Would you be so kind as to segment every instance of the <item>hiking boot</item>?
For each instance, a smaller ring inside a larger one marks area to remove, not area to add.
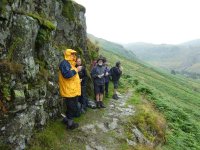
[[[98,109],[102,107],[101,106],[99,101],[97,101],[96,104],[96,106]]]
[[[67,125],[67,129],[73,130],[79,127],[79,124],[77,123],[72,123],[72,125]]]
[[[61,122],[65,124],[67,124],[68,120],[66,116],[65,115],[61,113],[62,119],[62,121]]]
[[[119,98],[118,99],[117,94],[114,94],[112,97],[113,99],[118,100]]]
[[[104,102],[100,101],[100,107],[102,108],[106,108],[106,106],[102,103]]]
[[[117,99],[119,99],[118,95],[116,94]]]
[[[62,123],[67,124],[68,122],[68,121],[67,117],[66,117],[62,119]]]
[[[66,129],[74,130],[75,129],[79,127],[79,124],[78,123],[74,123],[73,119],[68,119],[67,117],[67,124]]]
[[[83,109],[81,109],[81,114],[85,114],[87,112]]]

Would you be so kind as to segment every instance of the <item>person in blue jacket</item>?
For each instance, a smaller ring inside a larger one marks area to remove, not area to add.
[[[59,68],[59,86],[60,94],[63,98],[63,100],[66,105],[67,109],[66,114],[66,119],[65,117],[63,121],[65,121],[67,125],[67,129],[72,129],[78,128],[79,124],[74,122],[73,120],[74,116],[76,116],[78,109],[78,98],[81,94],[81,82],[78,73],[82,68],[81,66],[77,67],[75,67],[76,63],[76,51],[71,49],[67,49],[64,53],[64,60],[60,63]]]

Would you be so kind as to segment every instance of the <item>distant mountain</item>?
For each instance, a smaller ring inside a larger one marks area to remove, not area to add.
[[[124,46],[124,47],[133,51],[139,59],[140,59],[155,66],[164,68],[168,69],[172,70],[171,69],[179,71],[184,71],[194,73],[200,73],[200,39],[196,40],[195,40],[176,45],[161,44],[159,45],[152,44],[146,43],[132,43],[125,45]]]
[[[190,41],[180,44],[181,45],[187,46],[200,47],[200,39],[197,39],[195,40]]]
[[[112,52],[118,55],[120,55],[129,59],[131,59],[136,58],[136,56],[133,52],[133,51],[125,49],[122,45],[112,42],[106,40],[101,38],[95,37],[94,35],[90,34],[88,34],[88,38],[95,44],[100,45],[98,46],[104,49],[104,50]]]

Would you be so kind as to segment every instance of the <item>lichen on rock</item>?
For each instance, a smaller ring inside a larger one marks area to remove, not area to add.
[[[24,149],[32,136],[34,130],[45,126],[49,119],[55,118],[60,114],[61,108],[58,84],[58,66],[63,58],[63,50],[70,48],[77,50],[78,54],[82,59],[89,73],[91,65],[90,64],[94,58],[90,51],[94,48],[90,45],[88,49],[85,15],[85,8],[73,1],[58,0],[46,1],[43,0],[39,1],[29,0],[31,1],[23,1],[19,0],[15,1],[9,0],[0,1],[0,84],[1,101],[0,106],[0,149]],[[92,85],[90,82],[88,86]]]

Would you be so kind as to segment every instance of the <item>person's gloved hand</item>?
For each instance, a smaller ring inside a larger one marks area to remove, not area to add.
[[[105,75],[103,74],[99,75],[98,74],[98,78],[101,78]]]
[[[103,76],[99,75],[98,74],[98,78],[101,78]]]

